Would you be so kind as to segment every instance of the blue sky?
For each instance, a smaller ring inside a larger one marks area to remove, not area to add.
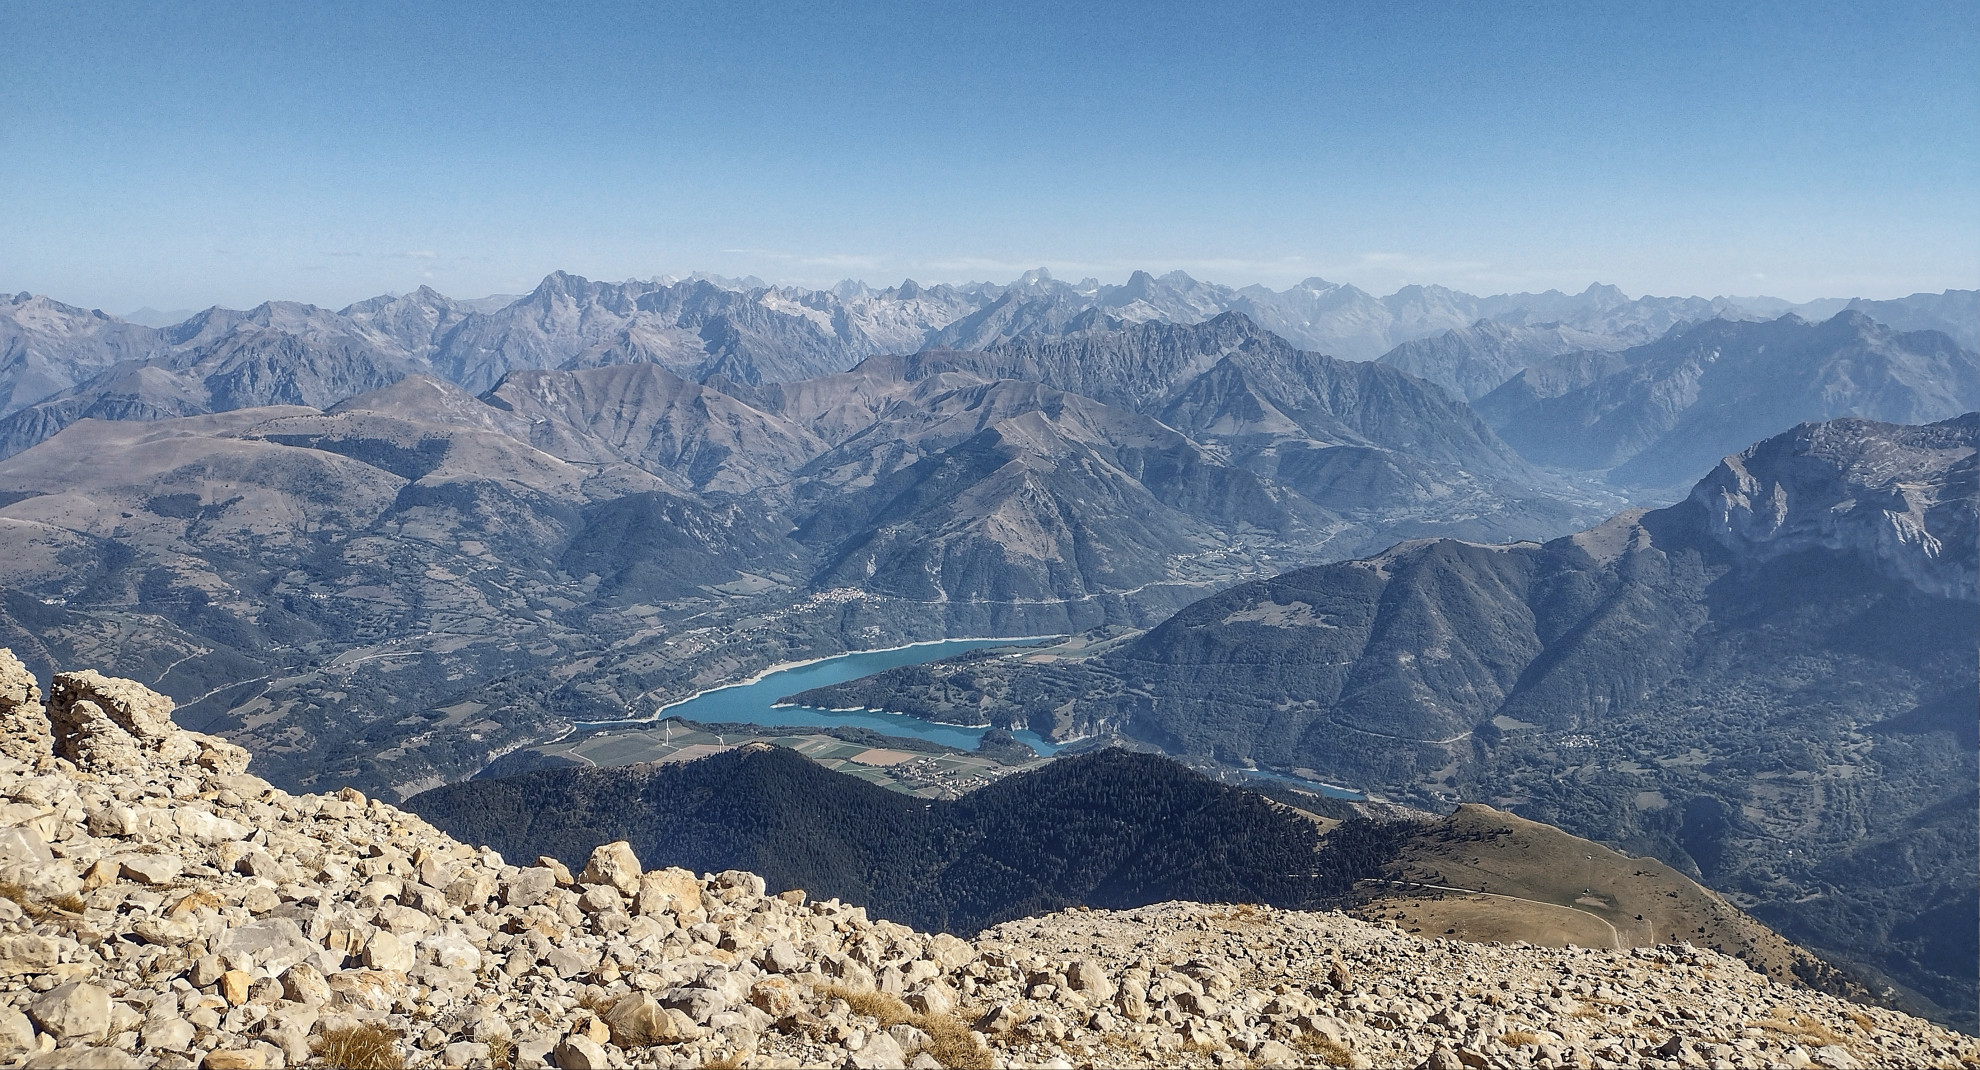
[[[455,296],[525,290],[553,268],[609,279],[704,270],[795,282],[1005,279],[1030,266],[1117,281],[1136,267],[1280,287],[1313,274],[1380,292],[1427,281],[1483,293],[1612,282],[1630,292],[1882,297],[1980,284],[1980,22],[1969,3],[1181,4],[716,4],[53,4],[0,0],[0,284],[116,311],[297,298],[330,305],[426,283]]]

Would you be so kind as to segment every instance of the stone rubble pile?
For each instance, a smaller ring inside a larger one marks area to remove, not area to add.
[[[251,775],[240,747],[173,726],[170,701],[135,683],[84,672],[57,675],[45,708],[33,679],[9,651],[0,656],[0,1066],[272,1068],[305,1065],[440,1067],[847,1066],[851,1067],[1196,1065],[1209,1066],[1779,1066],[1980,1065],[1972,1040],[1906,1016],[1768,983],[1735,959],[1682,947],[1616,953],[1428,941],[1340,916],[1182,903],[1124,912],[1074,911],[1002,925],[973,942],[867,918],[862,908],[767,889],[754,874],[645,870],[625,842],[599,846],[579,874],[548,858],[523,867],[451,839],[417,817],[348,789],[333,795],[290,795]]]

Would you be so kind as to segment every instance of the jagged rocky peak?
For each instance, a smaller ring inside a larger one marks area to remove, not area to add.
[[[1176,903],[1119,912],[1075,910],[1015,921],[966,939],[870,918],[863,908],[768,887],[751,873],[652,868],[623,841],[597,846],[579,870],[547,857],[523,866],[449,838],[416,816],[347,788],[332,795],[290,795],[245,772],[245,753],[170,723],[171,702],[138,684],[83,672],[57,675],[47,707],[21,662],[0,649],[0,974],[11,981],[0,1004],[0,1059],[27,1067],[265,1068],[307,1065],[439,1067],[840,1066],[871,1068],[1101,1065],[1428,1066],[1646,1064],[1760,1066],[1961,1065],[1980,1058],[1975,1041],[1904,1015],[1770,982],[1734,959],[1684,945],[1617,951],[1435,941],[1335,914]]]
[[[1980,413],[1919,427],[1852,419],[1805,424],[1727,458],[1693,489],[1690,501],[1705,510],[1707,532],[1719,543],[1755,564],[1808,549],[1850,550],[1862,556],[1883,573],[1936,596],[1980,602],[1980,540],[1976,540],[1975,494],[1980,494]]]

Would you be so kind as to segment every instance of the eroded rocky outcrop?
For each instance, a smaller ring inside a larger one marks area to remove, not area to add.
[[[969,941],[868,918],[862,908],[769,889],[753,874],[647,870],[626,843],[600,845],[577,875],[551,858],[520,866],[445,836],[417,817],[347,788],[334,795],[289,795],[247,772],[245,751],[172,725],[170,701],[134,683],[81,672],[56,677],[45,713],[35,683],[9,651],[0,655],[0,1065],[252,1068],[301,1065],[602,1067],[728,1065],[880,1067],[1082,1065],[1763,1066],[1970,1065],[1980,1053],[1969,1039],[1906,1016],[1772,983],[1731,958],[1682,946],[1609,952],[1429,941],[1338,915],[1175,903],[1118,913],[1078,911],[1012,922]]]
[[[1704,511],[1706,533],[1749,565],[1812,549],[1853,552],[1885,575],[1932,595],[1969,602],[1980,601],[1980,574],[1976,574],[1976,555],[1980,555],[1980,520],[1976,520],[1976,449],[1980,449],[1980,412],[1920,427],[1851,419],[1803,425],[1724,459],[1692,492],[1689,500]]]

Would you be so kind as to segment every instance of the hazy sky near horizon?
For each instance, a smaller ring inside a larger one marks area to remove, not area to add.
[[[1145,3],[1075,7],[1042,3],[406,4],[0,3],[0,284],[114,312],[300,299],[332,306],[425,283],[456,297],[526,290],[553,268],[607,280],[703,270],[799,283],[1004,280],[1031,266],[1116,282],[1136,268],[1278,287],[1315,275],[1382,293],[1415,281],[1485,293],[1612,282],[1631,293],[1882,297],[1980,284],[1980,22],[1969,3]]]

